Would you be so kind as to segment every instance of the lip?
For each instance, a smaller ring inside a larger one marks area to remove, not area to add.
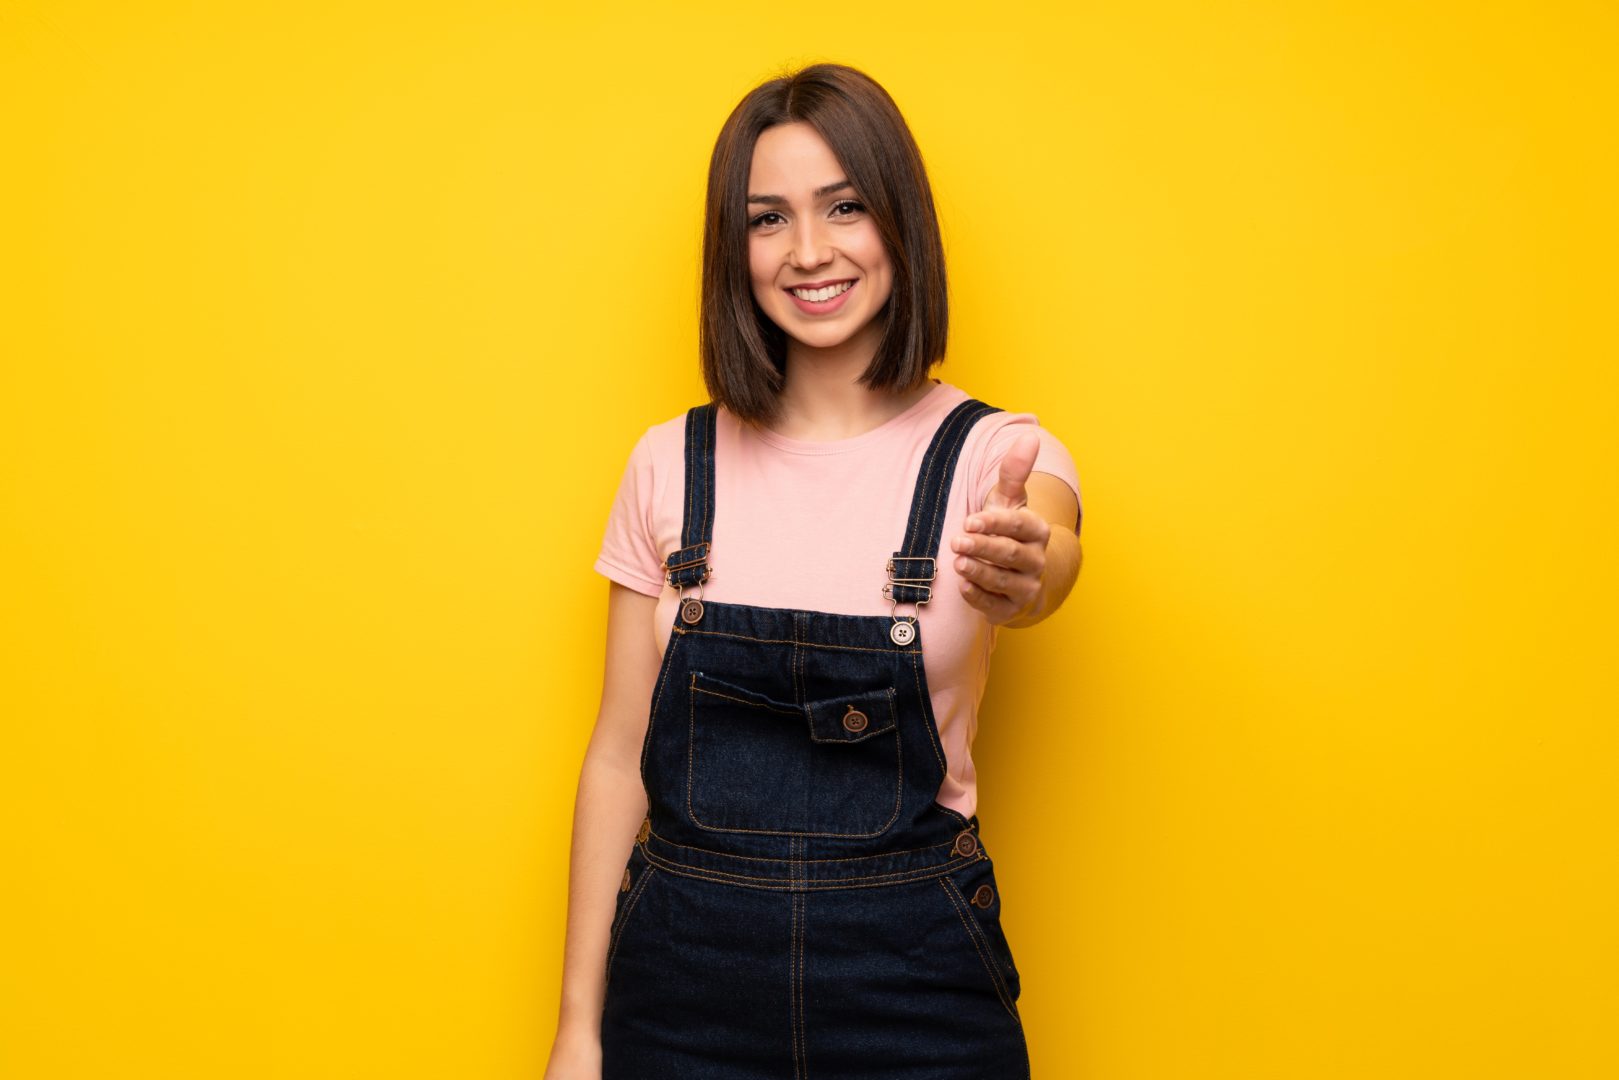
[[[800,285],[796,288],[818,287],[842,281],[851,281],[850,287],[828,300],[819,302],[806,301],[798,297],[789,289],[783,290],[802,313],[813,315],[824,315],[833,313],[840,309],[859,286],[861,279],[836,279],[816,285]]]
[[[795,283],[785,287],[789,291],[794,288],[819,288],[838,283],[855,280],[851,278],[844,279],[826,279],[814,282]]]

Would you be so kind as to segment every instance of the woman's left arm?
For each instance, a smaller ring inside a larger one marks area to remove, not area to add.
[[[1078,520],[1078,502],[1071,488],[1056,476],[1031,471],[1040,447],[1038,435],[1032,432],[1023,434],[1002,460],[998,479],[980,511],[967,517],[966,532],[951,539],[964,598],[992,622],[1011,628],[1031,627],[1058,610],[1074,586],[1083,560],[1082,546],[1071,524]]]

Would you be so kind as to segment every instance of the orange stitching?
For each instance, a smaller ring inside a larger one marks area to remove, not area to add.
[[[899,817],[903,804],[903,777],[904,773],[903,758],[903,741],[900,737],[900,731],[896,723],[894,730],[896,748],[897,772],[895,806],[894,813],[884,826],[883,832]]]
[[[803,902],[804,894],[795,892],[790,898],[789,969],[789,1016],[795,1080],[801,1080],[805,1074],[805,1068],[801,1017],[802,959],[801,940],[804,918]],[[789,842],[790,861],[796,865],[802,842],[795,838]]]
[[[681,541],[683,547],[687,534],[687,526],[692,522],[692,503],[695,489],[690,475],[692,468],[692,459],[694,454],[695,424],[693,413],[689,410],[685,432],[685,452],[683,460],[683,480],[685,484],[687,500],[685,515],[683,521]]]
[[[703,421],[701,425],[703,472],[706,498],[703,507],[703,534],[705,538],[709,536],[712,511],[716,501],[715,477],[707,465],[713,450],[709,443],[709,430],[711,422],[716,416],[714,408],[711,403],[698,408],[705,410],[702,414]]]
[[[798,903],[800,894],[796,893],[790,897],[789,952],[789,1026],[791,1051],[794,1067],[794,1080],[801,1080],[802,1074],[801,1070],[798,1023],[797,980],[797,941],[799,910]]]
[[[949,455],[956,460],[952,461],[950,478],[952,479],[959,465],[959,450],[978,421],[996,410],[986,405],[984,411],[975,411],[966,422],[956,443]],[[938,499],[934,503],[932,519],[927,527],[930,536],[938,526],[940,513],[949,499],[946,492],[946,497]]]
[[[868,859],[886,858],[894,855],[920,851],[943,849],[953,849],[954,842],[902,849],[870,855],[841,857],[821,859],[802,859],[792,860],[761,856],[749,856],[678,843],[668,839],[654,830],[649,830],[649,836],[656,836],[663,844],[681,849],[715,854],[728,858],[779,863],[793,861],[813,863],[824,862],[845,862]]]
[[[965,417],[974,410],[971,400],[962,402],[952,414],[933,447],[935,452],[929,457],[928,465],[923,478],[919,479],[923,497],[918,502],[918,514],[921,509],[921,504],[931,501],[932,492],[937,482],[933,478],[935,471],[951,452],[946,448],[953,434],[954,428],[965,421]],[[917,515],[913,515],[913,524],[920,520]]]
[[[806,923],[807,896],[799,892],[796,896],[798,915],[797,929],[798,943],[798,958],[796,966],[797,992],[797,1017],[799,1054],[802,1064],[803,1075],[807,1080],[808,1072],[807,1066],[806,1009],[807,1004],[804,997],[805,943],[807,934]]]
[[[792,619],[793,641],[793,649],[789,664],[794,676],[794,685],[795,703],[807,708],[803,686],[803,666],[804,654],[799,645],[801,615],[794,614]]]
[[[692,822],[700,828],[712,831],[731,833],[854,838],[871,838],[886,832],[898,818],[903,804],[903,748],[898,727],[892,729],[895,746],[896,768],[896,794],[894,811],[890,818],[878,828],[870,832],[838,832],[822,831],[818,832],[790,829],[754,829],[716,826],[704,823],[697,818],[693,809],[695,718],[693,705],[692,712],[691,733],[688,743],[688,788],[687,809]]]
[[[938,504],[945,500],[935,500],[931,498],[933,488],[940,482],[934,479],[934,473],[944,460],[951,459],[952,473],[956,464],[957,449],[981,414],[976,414],[976,406],[985,404],[974,399],[970,399],[959,404],[941,427],[937,442],[931,448],[936,452],[929,457],[924,476],[919,478],[918,486],[923,494],[923,500],[912,500],[918,504],[913,512],[910,532],[914,534],[923,502],[934,502],[934,521],[937,522]],[[963,425],[961,437],[956,436],[956,427]],[[947,448],[952,438],[956,438],[956,447]],[[934,522],[930,522],[927,531],[931,535]],[[910,555],[906,551],[906,557],[927,557]]]
[[[618,945],[621,940],[624,929],[636,904],[657,871],[656,867],[649,865],[643,869],[640,880],[626,901],[625,908],[612,933],[612,938],[608,952],[606,969],[604,973],[604,985],[610,981],[613,963]]]
[[[881,691],[873,690],[806,703],[805,709],[810,713],[811,727],[810,736],[813,741],[826,744],[849,744],[863,741],[897,727],[897,711],[894,704],[896,691],[891,687],[884,687]],[[849,739],[835,734],[824,738],[816,734],[815,715],[815,706],[820,706],[824,709],[828,704],[843,704],[851,698],[857,700],[873,697],[880,692],[886,692],[889,719],[886,723],[870,727],[857,739]]]
[[[688,738],[688,787],[686,803],[689,817],[696,821],[692,800],[693,795],[695,768],[694,764],[695,746],[695,694],[689,693],[688,698],[690,716]],[[691,688],[695,687],[696,675],[694,671],[691,675]]]
[[[747,699],[696,685],[696,673],[694,673],[694,680],[691,688],[694,692],[702,693],[747,705],[797,717],[801,715],[800,711],[796,709],[784,709],[777,706]]]
[[[924,686],[924,681],[917,660],[912,658],[913,678],[916,684],[918,698],[923,714],[923,721],[929,735],[929,741],[941,770],[941,780],[948,777],[948,767],[942,753],[939,736],[936,729],[936,720],[932,711],[930,693],[930,688]]]
[[[924,499],[919,500],[913,497],[913,506],[907,531],[913,533],[927,491],[932,485],[931,476],[940,456],[937,451],[948,434],[949,430],[968,409],[971,399],[958,404],[941,424],[929,446],[929,450],[936,451],[931,454],[924,452],[924,467],[920,471],[917,488],[924,493]]]
[[[691,877],[748,887],[782,890],[821,888],[880,887],[950,873],[979,859],[979,854],[910,870],[881,874],[826,879],[761,877],[695,867],[673,861],[649,851],[645,851],[646,858],[669,872]],[[760,885],[755,882],[784,882],[780,885]]]
[[[667,646],[642,745],[640,770],[644,789],[649,786],[646,781],[646,764],[652,741],[652,732],[658,711],[658,706],[664,685],[673,666],[671,658],[681,640],[677,636],[672,638]]]
[[[865,838],[877,836],[888,830],[898,818],[903,805],[903,747],[898,726],[892,728],[895,747],[896,769],[896,794],[893,814],[882,826],[871,832],[812,832],[803,830],[730,828],[716,826],[704,823],[696,815],[693,801],[695,781],[695,693],[699,689],[696,685],[698,672],[691,671],[688,697],[689,705],[687,810],[690,819],[697,827],[711,831],[734,833]]]
[[[839,645],[808,640],[776,639],[765,638],[742,634],[711,630],[679,629],[681,633],[722,636],[770,644],[796,644],[802,647],[880,653],[885,655],[906,654],[920,655],[920,649],[904,650],[890,648]],[[881,620],[885,623],[889,621],[887,616],[859,616],[865,618]]]
[[[986,951],[987,940],[981,940],[982,929],[970,921],[971,917],[962,907],[966,902],[959,889],[948,876],[941,876],[938,880],[961,921],[992,980],[995,990],[1003,1005],[1021,1026],[1021,1020],[998,968]]]

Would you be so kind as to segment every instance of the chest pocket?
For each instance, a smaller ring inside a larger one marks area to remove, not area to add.
[[[688,812],[694,825],[712,830],[868,837],[885,832],[898,819],[901,797],[901,750],[893,687],[881,687],[811,700],[802,708],[695,670],[689,681],[690,726],[688,762]]]

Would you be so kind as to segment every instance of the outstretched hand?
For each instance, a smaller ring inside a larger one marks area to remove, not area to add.
[[[1037,432],[1023,432],[1002,460],[997,482],[986,498],[982,511],[969,515],[965,523],[967,534],[959,534],[950,541],[965,600],[995,624],[1007,623],[1032,612],[1038,606],[1042,592],[1050,524],[1028,507],[1026,483],[1041,446]]]

